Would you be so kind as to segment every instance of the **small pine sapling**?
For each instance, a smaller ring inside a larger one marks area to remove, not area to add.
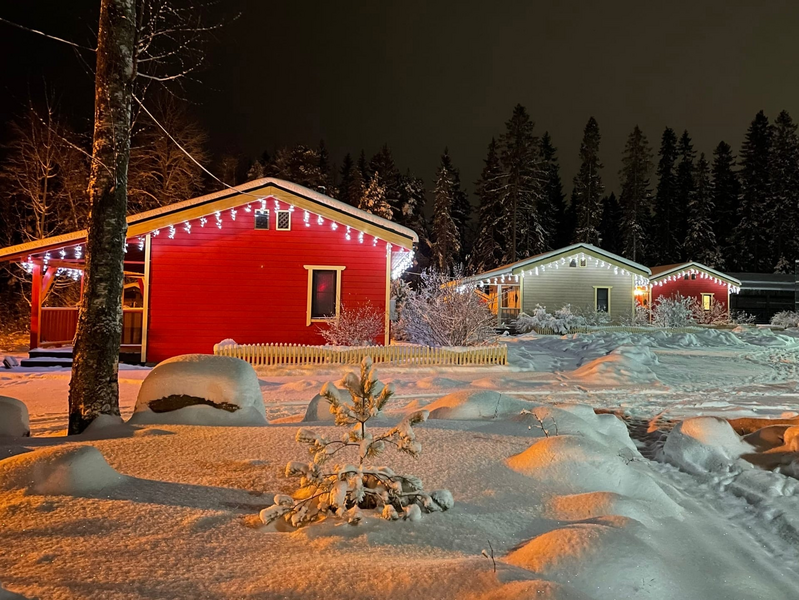
[[[394,392],[392,384],[385,386],[379,381],[371,358],[365,357],[361,363],[360,374],[348,373],[342,381],[343,390],[330,383],[324,385],[320,393],[330,403],[330,411],[335,417],[335,425],[350,428],[340,439],[329,439],[308,428],[298,429],[296,440],[307,445],[312,458],[309,463],[291,462],[286,466],[286,476],[300,478],[300,487],[293,497],[281,494],[275,496],[273,505],[261,511],[260,518],[266,525],[282,517],[295,528],[331,516],[345,519],[354,526],[364,518],[363,510],[373,510],[386,520],[419,520],[423,512],[447,511],[453,504],[452,494],[447,490],[424,491],[421,480],[414,476],[396,474],[391,468],[367,466],[364,462],[381,454],[389,444],[412,456],[418,456],[422,448],[415,436],[414,426],[425,421],[429,413],[425,410],[414,412],[388,431],[376,435],[367,430],[367,422],[378,416]],[[358,466],[344,463],[328,466],[328,460],[347,448],[358,450]]]

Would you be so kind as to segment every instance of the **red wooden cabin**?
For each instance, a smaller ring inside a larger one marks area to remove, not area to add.
[[[711,311],[715,305],[722,305],[726,311],[729,306],[729,297],[731,293],[737,293],[741,285],[740,281],[719,271],[696,262],[684,263],[652,267],[650,279],[648,297],[650,305],[661,297],[673,297],[677,295],[694,298],[704,310]]]
[[[124,313],[123,351],[139,353],[142,362],[156,362],[183,353],[211,353],[215,344],[229,337],[239,343],[325,343],[318,330],[336,316],[343,305],[369,304],[385,315],[385,331],[378,343],[388,343],[391,271],[397,276],[410,264],[417,235],[409,229],[303,187],[279,179],[265,178],[241,186],[130,216],[125,264],[126,286]],[[17,262],[32,274],[31,348],[71,344],[77,321],[78,307],[42,307],[42,300],[56,277],[82,278],[86,230],[1,249],[0,260]]]

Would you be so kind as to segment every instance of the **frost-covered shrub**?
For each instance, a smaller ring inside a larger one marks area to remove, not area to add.
[[[476,292],[476,284],[469,282],[462,282],[463,274],[462,269],[456,269],[451,277],[444,273],[434,270],[426,270],[421,274],[417,290],[409,292],[399,307],[399,319],[396,329],[397,337],[412,343],[433,346],[470,346],[484,344],[495,339],[496,334],[493,328],[496,321],[496,317],[485,302]]]
[[[586,321],[582,316],[572,313],[570,305],[568,304],[553,314],[548,313],[545,307],[537,304],[532,315],[521,312],[515,323],[517,330],[524,333],[546,329],[551,330],[559,334],[566,334],[572,329],[576,327],[581,327],[586,325]]]
[[[328,344],[338,346],[365,346],[376,345],[377,340],[384,338],[385,315],[367,302],[359,306],[353,307],[342,303],[338,318],[331,320],[319,328],[319,332]]]
[[[626,326],[639,327],[650,325],[651,317],[651,313],[650,308],[637,303],[631,316],[625,316],[621,318],[621,324]]]
[[[329,516],[345,519],[352,524],[358,524],[364,517],[363,510],[372,510],[386,520],[402,519],[417,521],[422,513],[447,510],[454,504],[449,490],[424,491],[421,479],[411,475],[399,475],[387,466],[366,466],[365,461],[382,453],[389,444],[398,450],[416,457],[421,451],[421,445],[416,439],[413,426],[425,421],[429,413],[425,410],[414,412],[396,426],[381,434],[374,434],[366,429],[366,423],[378,416],[393,393],[393,386],[380,383],[370,357],[365,357],[361,364],[360,375],[350,372],[342,379],[343,391],[330,383],[324,384],[321,393],[329,403],[337,425],[351,428],[338,439],[329,439],[308,428],[298,429],[296,440],[307,445],[312,458],[310,462],[288,462],[286,476],[300,478],[300,487],[294,496],[279,494],[274,497],[273,505],[261,511],[260,518],[266,525],[282,518],[293,526],[308,524]],[[343,461],[329,465],[329,460],[343,451],[357,451],[357,466]]]
[[[788,327],[799,327],[799,313],[792,311],[780,311],[771,318],[770,324],[775,326]]]
[[[583,325],[598,327],[605,326],[611,323],[611,317],[607,311],[598,311],[592,307],[584,307],[581,309],[576,310],[576,314],[583,320]]]
[[[731,311],[730,320],[731,323],[739,325],[751,325],[755,324],[756,320],[756,316],[752,314],[748,313],[744,311]]]
[[[693,307],[695,314],[695,319],[697,323],[708,325],[725,325],[730,323],[730,315],[726,305],[718,302],[714,302],[708,311],[704,310],[698,301],[694,301]]]
[[[653,303],[652,312],[652,321],[654,325],[661,327],[675,328],[691,326],[697,324],[697,302],[694,298],[686,297],[677,294],[669,297],[661,296]]]

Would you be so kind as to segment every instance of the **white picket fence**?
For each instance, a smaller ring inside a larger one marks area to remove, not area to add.
[[[260,344],[222,345],[216,344],[214,348],[214,355],[236,357],[244,360],[255,366],[274,365],[359,364],[365,356],[370,356],[375,363],[388,363],[396,365],[433,366],[476,366],[507,365],[507,346],[502,344],[464,348],[433,347],[410,345],[401,345],[358,347],[353,348],[329,346],[278,344]]]

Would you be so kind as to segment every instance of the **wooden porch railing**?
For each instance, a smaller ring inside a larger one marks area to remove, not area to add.
[[[79,311],[79,307],[41,307],[40,345],[70,345],[73,341],[77,326]],[[123,322],[122,345],[138,345],[142,343],[143,308],[127,308],[123,309]]]
[[[397,365],[437,366],[483,366],[507,364],[507,346],[502,344],[467,348],[456,348],[401,345],[362,347],[353,348],[329,346],[275,344],[218,345],[214,346],[214,355],[236,357],[244,360],[255,366],[264,365],[352,364],[358,364],[366,356],[370,356],[375,363],[389,363]]]

